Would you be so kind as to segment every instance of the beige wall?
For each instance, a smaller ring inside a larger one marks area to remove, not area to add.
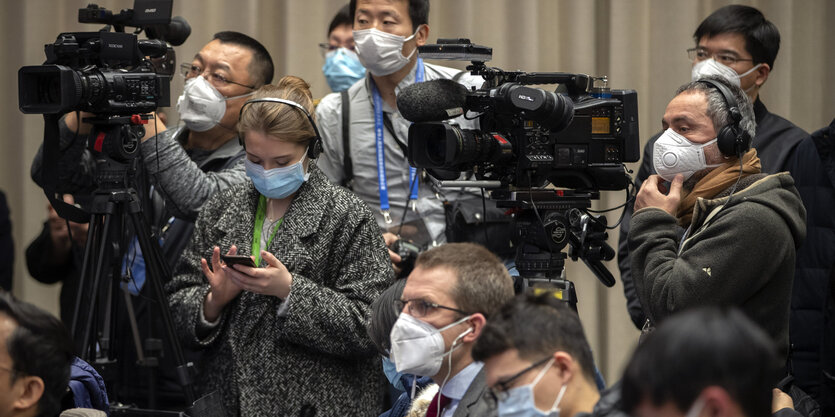
[[[594,75],[609,75],[611,87],[636,89],[639,94],[641,137],[647,138],[660,129],[659,120],[675,88],[690,79],[685,49],[692,46],[691,35],[698,23],[713,10],[730,1],[690,0],[433,0],[430,18],[430,40],[439,37],[470,37],[475,43],[494,47],[493,65],[509,70],[582,72]],[[0,51],[6,63],[0,67],[0,81],[8,99],[3,105],[0,118],[5,134],[0,155],[0,187],[10,198],[17,262],[14,292],[20,297],[57,313],[58,287],[40,285],[27,275],[23,258],[24,247],[38,234],[45,215],[45,197],[29,178],[28,167],[42,139],[42,119],[36,115],[23,116],[16,107],[18,67],[43,63],[43,44],[53,42],[60,31],[96,31],[99,26],[77,24],[77,8],[86,6],[89,0],[3,0],[0,15],[3,42]],[[250,34],[264,43],[276,62],[276,75],[297,74],[311,82],[316,97],[328,93],[316,44],[325,40],[328,21],[343,2],[339,0],[176,0],[173,14],[185,16],[192,26],[192,35],[184,45],[176,48],[181,63],[191,57],[218,30],[236,30]],[[835,86],[830,79],[835,62],[835,31],[830,23],[835,20],[835,3],[825,0],[763,0],[742,2],[759,8],[781,29],[782,48],[762,97],[770,110],[787,118],[810,132],[825,125],[835,116]],[[577,284],[580,313],[600,367],[609,382],[617,379],[638,335],[628,318],[620,284],[611,289],[603,287],[582,264],[568,263],[567,276]],[[597,208],[610,207],[622,204],[623,192],[605,193]],[[112,10],[133,7],[130,0],[101,0],[97,3]],[[182,81],[178,76],[172,84],[172,103],[182,90]],[[611,234],[610,243],[616,246],[617,232]],[[617,268],[613,261],[608,267],[616,274]],[[608,218],[613,225],[618,216]]]

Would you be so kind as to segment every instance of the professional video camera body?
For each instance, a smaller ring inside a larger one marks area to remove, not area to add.
[[[569,243],[571,259],[582,258],[603,283],[610,286],[616,282],[600,261],[613,259],[614,250],[606,244],[606,218],[589,214],[590,200],[599,198],[599,190],[625,190],[632,183],[623,163],[639,161],[640,155],[636,92],[632,90],[609,90],[606,77],[594,78],[583,74],[510,72],[484,65],[492,56],[492,48],[472,44],[468,39],[441,39],[438,44],[418,47],[422,58],[469,60],[468,71],[485,79],[482,88],[469,90],[452,80],[435,80],[407,87],[397,98],[398,108],[406,119],[414,122],[409,131],[408,156],[412,166],[425,169],[445,187],[473,186],[492,189],[491,198],[516,216],[518,239],[516,265],[524,279],[553,282],[561,276],[566,255],[560,252]],[[463,114],[476,114],[480,123],[480,130],[467,130],[441,121]],[[474,173],[475,181],[447,181],[457,177],[462,170]],[[530,85],[559,84],[558,92],[550,92]]]
[[[135,347],[136,365],[150,369],[147,387],[149,408],[156,403],[156,381],[153,377],[163,358],[163,340],[152,337],[140,341],[133,303],[121,281],[121,273],[130,241],[135,238],[144,261],[146,282],[154,299],[150,302],[142,297],[144,315],[153,307],[159,314],[153,325],[163,322],[166,350],[173,359],[177,382],[182,386],[190,415],[223,415],[219,397],[211,394],[195,401],[191,364],[187,364],[174,327],[163,287],[171,274],[160,253],[159,236],[152,235],[142,208],[150,206],[148,186],[140,178],[139,146],[150,112],[170,104],[169,84],[174,68],[173,50],[168,44],[181,45],[190,34],[190,28],[182,17],[171,18],[173,0],[135,0],[134,9],[126,9],[117,14],[93,4],[78,11],[80,23],[102,23],[107,25],[99,32],[70,32],[60,34],[54,43],[45,45],[46,61],[44,65],[22,67],[19,71],[19,103],[21,112],[43,114],[45,120],[42,173],[44,191],[60,216],[78,222],[90,222],[71,328],[81,357],[94,365],[108,382],[137,379],[137,375],[116,375],[127,368],[116,363],[129,345]],[[94,125],[86,145],[95,160],[95,189],[86,212],[60,201],[59,193],[90,192],[62,188],[57,174],[60,148],[58,123],[60,115],[74,111],[95,113],[82,121]],[[143,410],[111,404],[112,415],[185,415],[180,412]],[[153,39],[139,40],[136,35],[144,30]],[[123,33],[126,26],[138,28],[132,33]],[[128,319],[116,319],[125,310]]]

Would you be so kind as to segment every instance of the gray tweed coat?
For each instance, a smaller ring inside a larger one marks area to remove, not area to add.
[[[250,254],[255,215],[259,194],[250,181],[214,195],[204,206],[198,218],[194,235],[166,289],[177,329],[187,343],[203,350],[203,358],[198,365],[197,388],[204,393],[214,390],[220,391],[228,415],[255,416],[297,416],[303,410],[315,410],[318,416],[375,416],[380,412],[383,381],[377,356],[364,328],[370,304],[391,281],[393,274],[380,230],[365,203],[343,188],[332,185],[315,165],[311,164],[309,180],[300,188],[268,250],[286,265],[293,277],[287,309],[279,316],[280,299],[244,291],[223,310],[218,326],[210,327],[202,320],[202,303],[210,287],[200,268],[200,258],[210,259],[212,247],[218,244],[223,254],[235,243],[240,254]]]

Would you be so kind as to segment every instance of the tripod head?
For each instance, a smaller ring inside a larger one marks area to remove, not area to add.
[[[552,287],[559,297],[575,306],[576,300],[573,284],[565,278],[564,269],[565,259],[569,257],[573,260],[581,259],[604,285],[611,288],[616,280],[601,261],[614,259],[615,251],[606,242],[606,217],[591,215],[585,210],[591,206],[591,200],[599,198],[599,192],[579,192],[571,190],[538,189],[522,191],[494,190],[491,198],[497,199],[497,206],[511,209],[516,215],[516,226],[519,239],[516,255],[516,266],[520,273],[521,282],[517,282],[517,289]],[[569,245],[568,253],[562,251]]]

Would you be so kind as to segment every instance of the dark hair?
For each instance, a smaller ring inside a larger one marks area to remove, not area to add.
[[[739,310],[715,307],[708,307],[687,311],[669,318],[655,331],[649,334],[644,342],[638,346],[625,371],[622,382],[622,408],[629,414],[646,399],[658,407],[672,401],[679,410],[686,411],[696,400],[704,388],[711,386],[721,386],[738,403],[747,416],[770,416],[772,400],[771,388],[778,382],[780,368],[775,345],[767,335]]]
[[[779,50],[780,42],[780,35],[776,26],[768,20],[764,16],[758,9],[749,6],[739,5],[729,5],[718,9],[702,21],[693,35],[696,43],[703,37],[712,37],[716,35],[728,33],[738,33],[744,37],[746,50],[752,57],[754,64],[765,63],[773,70],[775,60]]]
[[[390,336],[391,330],[399,315],[398,310],[396,312],[395,301],[401,298],[403,290],[406,284],[406,279],[397,279],[372,302],[369,322],[366,330],[371,340],[381,355],[388,356],[388,352],[391,347]]]
[[[61,321],[50,314],[31,304],[17,300],[9,294],[0,291],[0,313],[5,314],[16,322],[17,326],[6,341],[6,348],[13,363],[12,383],[20,376],[36,376],[42,379],[44,384],[44,391],[38,403],[38,415],[51,416],[59,413],[61,400],[67,389],[70,377],[70,366],[75,355],[72,339]]]
[[[248,68],[251,79],[256,88],[266,84],[271,83],[274,73],[274,67],[272,59],[266,48],[258,41],[242,33],[231,31],[223,31],[215,34],[212,40],[219,40],[221,43],[237,45],[248,49],[252,51],[253,56]]]
[[[327,33],[328,37],[337,27],[345,25],[352,26],[353,22],[352,16],[350,14],[350,9],[349,4],[342,6],[330,22]]]
[[[408,1],[409,5],[409,16],[412,23],[412,30],[416,31],[419,25],[428,24],[429,8],[429,0],[400,0],[403,1]],[[352,24],[355,19],[357,0],[350,0],[349,6],[350,10],[350,17]]]
[[[520,357],[534,362],[558,351],[567,352],[578,363],[584,376],[590,381],[595,381],[592,353],[578,315],[563,301],[556,299],[551,293],[539,295],[520,294],[507,303],[488,320],[472,351],[473,359],[477,361],[483,361],[512,349],[517,349]]]
[[[513,281],[504,265],[498,257],[483,246],[472,243],[448,243],[423,252],[419,255],[415,263],[415,268],[431,269],[436,268],[447,268],[454,272],[457,279],[449,294],[460,309],[471,314],[480,313],[489,318],[491,314],[498,310],[501,306],[513,297]]]

